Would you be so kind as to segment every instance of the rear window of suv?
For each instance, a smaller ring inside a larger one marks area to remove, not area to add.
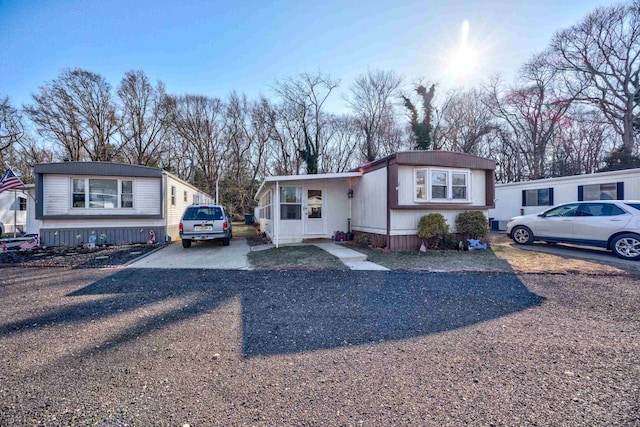
[[[183,220],[220,220],[224,219],[223,212],[220,207],[203,207],[188,207],[183,216]]]

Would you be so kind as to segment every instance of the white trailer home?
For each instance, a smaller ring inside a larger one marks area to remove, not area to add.
[[[33,185],[27,185],[23,188],[19,188],[14,190],[10,190],[0,193],[0,236],[4,234],[23,234],[19,232],[32,233],[28,228],[27,214],[28,208],[29,188],[33,188]],[[32,232],[37,234],[37,231]]]
[[[356,171],[334,174],[284,176],[266,178],[256,194],[259,205],[259,219],[261,231],[265,232],[275,244],[299,242],[311,238],[331,238],[338,231],[352,231],[355,235],[367,234],[383,240],[390,250],[416,250],[420,245],[417,228],[420,217],[432,213],[440,213],[444,215],[452,231],[455,231],[455,218],[462,211],[479,210],[485,213],[493,206],[495,161],[465,154],[439,151],[414,151],[397,153],[363,166]]]
[[[189,204],[210,202],[212,198],[190,184],[159,168],[107,162],[62,162],[58,163],[39,164],[34,167],[35,181],[35,220],[40,222],[40,242],[44,246],[74,245],[80,243],[88,243],[93,237],[97,243],[122,244],[148,242],[152,235],[158,243],[179,238],[179,221],[184,210]]]
[[[543,179],[531,181],[500,184],[495,185],[495,207],[489,211],[489,217],[493,219],[492,228],[498,230],[504,230],[509,219],[515,216],[541,212],[552,206],[573,201],[602,200],[640,200],[640,169],[630,169],[625,170]]]

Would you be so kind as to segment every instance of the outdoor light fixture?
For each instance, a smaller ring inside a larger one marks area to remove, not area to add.
[[[350,188],[348,191],[348,198],[351,198],[349,199],[353,198],[353,189]]]

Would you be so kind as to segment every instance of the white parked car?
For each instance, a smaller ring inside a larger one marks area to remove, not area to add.
[[[633,260],[640,259],[640,201],[612,200],[598,200],[567,203],[553,207],[541,213],[514,217],[509,220],[506,231],[508,236],[519,244],[530,244],[536,241],[544,241],[548,243],[568,243],[587,246],[602,247],[610,250],[619,257]]]

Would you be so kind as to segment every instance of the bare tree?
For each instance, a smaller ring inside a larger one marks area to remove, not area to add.
[[[564,119],[559,133],[553,148],[553,161],[551,167],[551,176],[563,176],[594,173],[601,170],[606,152],[610,151],[613,146],[615,133],[600,112],[596,110],[581,108],[574,105]]]
[[[299,119],[297,107],[289,103],[283,103],[276,106],[270,110],[268,117],[272,143],[267,148],[267,174],[280,175],[290,175],[299,174],[301,170],[303,160],[300,155],[300,147],[304,146],[304,132],[302,123]]]
[[[510,140],[503,139],[503,142],[512,144],[511,151],[516,154],[518,162],[521,158],[525,164],[518,165],[518,180],[522,180],[525,176],[530,179],[536,179],[545,177],[549,155],[548,149],[558,129],[558,124],[571,104],[557,93],[555,76],[557,72],[553,68],[545,66],[539,59],[535,58],[523,67],[520,81],[520,85],[503,92],[499,79],[494,78],[488,88],[488,96],[485,101],[495,115],[504,122],[509,129]]]
[[[567,87],[575,100],[598,107],[621,139],[623,156],[629,160],[634,150],[635,134],[639,126],[640,78],[640,2],[633,1],[623,4],[598,8],[585,17],[583,21],[557,33],[551,42],[552,62],[557,69],[565,73]],[[622,168],[629,166],[622,162]]]
[[[343,115],[345,116],[331,116],[327,123],[327,128],[328,142],[324,147],[323,156],[322,173],[339,172],[345,172],[359,165],[362,159],[357,150],[361,144],[360,138],[361,124],[357,119],[351,116]]]
[[[109,161],[119,153],[120,146],[115,139],[116,127],[115,105],[112,99],[111,86],[102,76],[82,69],[65,70],[60,77],[39,88],[39,92],[32,95],[35,104],[24,107],[25,111],[34,123],[39,134],[44,137],[60,145],[64,150],[68,159],[74,161],[82,160],[86,157],[94,161]]]
[[[123,78],[118,89],[118,95],[122,103],[122,108],[119,120],[119,130],[123,143],[124,158],[130,163],[149,166],[158,166],[163,149],[164,138],[168,128],[166,98],[165,86],[159,81],[154,89],[144,71],[128,71]]]
[[[221,101],[217,98],[194,95],[185,95],[187,96],[173,97],[170,101],[172,122],[176,135],[191,146],[195,155],[194,182],[203,185],[210,194],[215,194],[216,182],[225,166],[227,145],[223,139],[223,106]],[[200,173],[204,183],[199,183]]]
[[[346,100],[353,112],[357,123],[364,136],[362,151],[367,161],[373,161],[379,156],[380,146],[383,141],[383,135],[390,132],[389,127],[394,128],[395,117],[394,106],[392,100],[403,80],[392,71],[384,71],[380,70],[374,71],[369,70],[366,74],[358,76],[350,88],[350,93]]]
[[[318,173],[323,144],[327,143],[324,137],[324,127],[326,123],[326,118],[323,109],[325,103],[331,93],[340,84],[339,80],[334,80],[327,74],[317,72],[313,74],[302,73],[294,78],[289,78],[277,83],[275,90],[282,100],[294,111],[302,129],[305,144],[300,149],[300,155],[306,163],[307,173],[312,174]]]
[[[10,103],[9,98],[6,96],[0,100],[0,157],[2,152],[8,149],[15,143],[21,140],[24,134],[24,129],[21,116],[18,110],[13,107]]]
[[[451,151],[480,155],[487,151],[482,143],[486,137],[497,128],[494,116],[483,100],[484,94],[477,90],[472,89],[453,95],[446,104],[442,113],[442,140],[444,147]]]

